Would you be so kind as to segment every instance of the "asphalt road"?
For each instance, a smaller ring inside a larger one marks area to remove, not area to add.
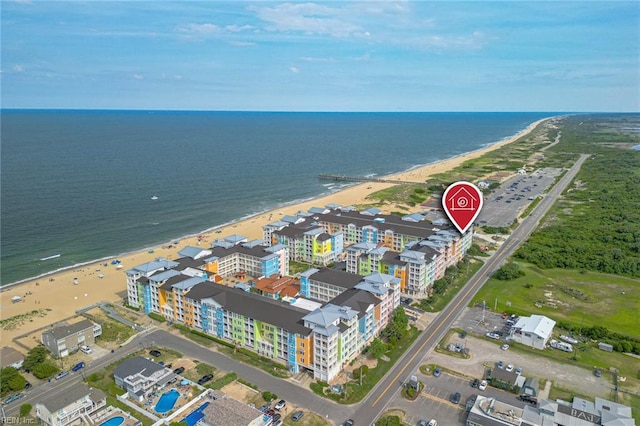
[[[465,287],[456,295],[435,321],[430,324],[381,381],[376,386],[359,406],[355,413],[352,417],[356,424],[372,424],[385,409],[387,404],[412,373],[417,370],[422,361],[441,339],[488,278],[529,236],[549,209],[575,176],[588,155],[583,154],[570,170],[559,181],[549,192],[537,206],[529,217],[525,218],[512,234],[496,252],[469,281]]]
[[[274,392],[286,400],[320,414],[326,413],[331,420],[340,422],[348,418],[354,419],[356,425],[372,424],[410,375],[417,370],[422,361],[444,335],[488,278],[517,247],[527,238],[556,199],[575,176],[588,155],[582,155],[577,162],[539,204],[530,216],[526,218],[505,242],[469,281],[437,318],[418,338],[386,375],[360,404],[349,406],[343,406],[314,394],[309,390],[288,381],[276,378],[256,368],[243,364],[224,355],[162,330],[141,333],[125,346],[58,381],[53,380],[27,392],[25,397],[3,408],[6,416],[16,416],[20,405],[29,403],[34,405],[54,393],[63,392],[81,382],[84,375],[89,375],[132,353],[150,345],[171,347],[187,356],[209,363],[224,371],[235,371],[240,376],[266,390]]]

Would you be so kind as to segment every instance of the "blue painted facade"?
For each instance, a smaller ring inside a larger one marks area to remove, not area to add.
[[[144,310],[145,314],[148,314],[152,312],[151,293],[151,289],[149,285],[144,285],[143,288],[143,294]]]
[[[310,286],[309,277],[304,275],[300,277],[300,294],[305,297],[310,297]]]
[[[219,337],[224,337],[224,311],[221,309],[216,309],[214,314],[215,334]]]
[[[206,332],[211,332],[211,326],[209,318],[210,318],[210,312],[209,305],[205,304],[202,304],[200,309],[201,319],[202,329]]]
[[[288,350],[287,348],[288,355],[288,367],[290,372],[295,374],[299,372],[299,369],[296,358],[297,353],[296,352],[296,334],[292,333],[288,333]]]
[[[340,254],[343,253],[344,249],[344,235],[341,233],[337,234],[333,234],[331,237],[331,245],[334,256],[334,260],[337,261]]]
[[[279,274],[280,266],[279,257],[276,256],[270,259],[261,261],[261,271],[264,277],[268,277],[275,274]]]

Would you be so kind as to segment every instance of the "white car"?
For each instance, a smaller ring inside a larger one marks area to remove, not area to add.
[[[437,421],[435,419],[431,419],[429,423],[428,422],[428,426],[437,426]]]
[[[92,353],[92,349],[88,346],[86,345],[80,346],[80,351],[86,354],[90,354]]]
[[[500,335],[499,335],[496,333],[493,332],[489,332],[485,334],[486,336],[487,337],[498,340],[500,339]]]
[[[509,349],[509,345],[507,344],[505,344],[501,346],[501,348],[504,352],[505,351]]]
[[[480,391],[484,391],[486,388],[488,384],[489,383],[485,380],[482,380],[478,388]]]
[[[506,371],[509,372],[513,371],[514,367],[512,364],[509,364],[508,366],[507,364]]]

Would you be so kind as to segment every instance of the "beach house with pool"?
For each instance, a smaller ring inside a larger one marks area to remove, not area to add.
[[[129,398],[141,402],[151,394],[159,387],[164,385],[175,377],[175,374],[168,368],[141,356],[137,356],[121,362],[115,369],[113,373],[115,382],[117,386],[127,391]]]
[[[78,383],[62,392],[54,392],[49,394],[35,404],[36,412],[36,416],[41,423],[49,426],[64,426],[82,423],[88,419],[91,414],[106,406],[106,396],[101,390],[87,387],[84,383]]]

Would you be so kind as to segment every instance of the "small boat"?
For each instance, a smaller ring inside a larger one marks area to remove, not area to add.
[[[61,255],[62,254],[57,254],[55,255],[54,255],[42,258],[39,260],[44,261],[49,260],[60,257]]]
[[[158,197],[154,195],[154,196],[151,197],[151,200],[158,200]]]

